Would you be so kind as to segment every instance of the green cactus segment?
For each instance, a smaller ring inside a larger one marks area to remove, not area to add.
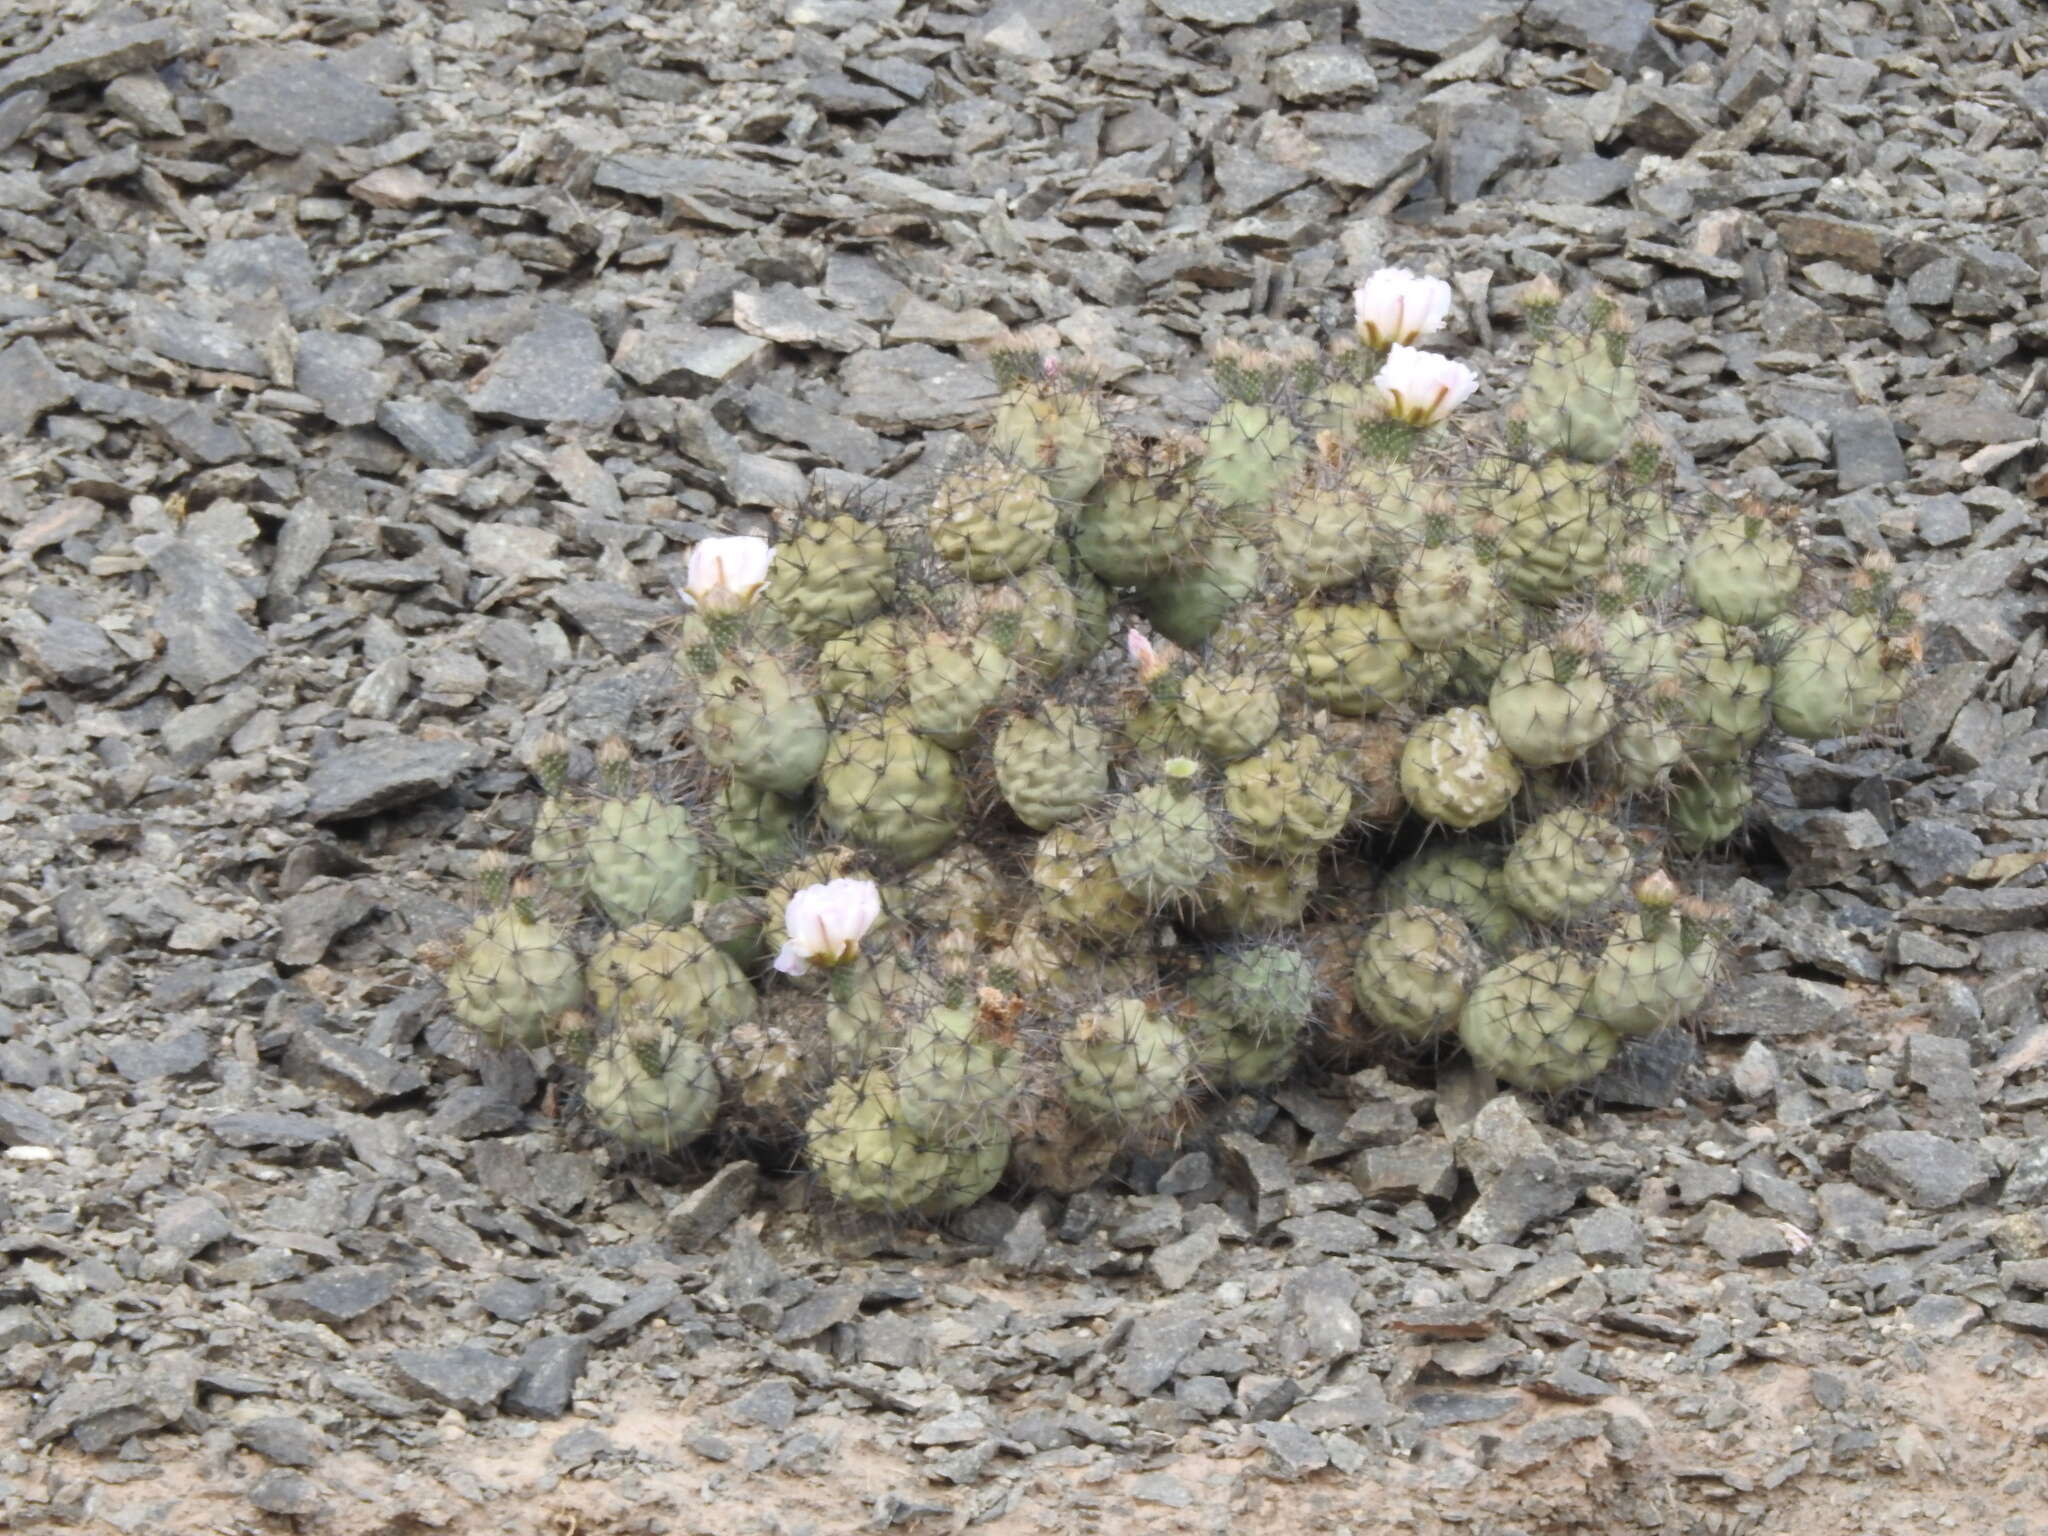
[[[906,660],[905,702],[901,718],[909,728],[951,750],[959,750],[977,741],[979,720],[998,702],[1015,672],[1009,657],[991,640],[978,636],[960,642],[948,636],[932,636],[913,647]]]
[[[1389,874],[1382,891],[1382,902],[1391,909],[1412,906],[1439,908],[1458,914],[1486,946],[1497,951],[1511,948],[1521,940],[1525,927],[1521,916],[1506,897],[1499,853],[1486,845],[1470,841],[1454,840],[1435,844],[1394,868]]]
[[[1281,577],[1304,590],[1346,585],[1364,575],[1375,555],[1374,526],[1371,505],[1350,486],[1311,475],[1298,486],[1291,498],[1279,506],[1272,525],[1274,560]]]
[[[1803,579],[1803,566],[1796,547],[1759,512],[1740,512],[1711,521],[1693,539],[1686,562],[1685,583],[1689,595],[1709,617],[1731,625],[1759,626],[1787,611]]]
[[[1559,646],[1541,644],[1504,662],[1489,692],[1488,713],[1500,738],[1516,757],[1530,766],[1553,766],[1578,759],[1607,734],[1615,721],[1616,699],[1604,676],[1589,660]]]
[[[1062,1090],[1068,1106],[1089,1119],[1119,1125],[1142,1125],[1163,1119],[1182,1098],[1194,1055],[1185,1031],[1172,1020],[1147,1008],[1141,1000],[1126,998],[1082,1014],[1061,1038]]]
[[[1134,896],[1156,908],[1198,890],[1223,860],[1218,823],[1199,794],[1180,783],[1161,783],[1143,788],[1119,800],[1108,820],[1103,837],[1116,878]]]
[[[710,1053],[699,1043],[676,1033],[625,1032],[603,1041],[590,1059],[581,1099],[595,1126],[631,1149],[658,1155],[671,1155],[714,1128],[722,1093]]]
[[[1200,515],[1189,486],[1177,473],[1178,462],[1168,450],[1157,467],[1140,458],[1111,466],[1082,507],[1076,524],[1074,547],[1081,560],[1103,581],[1113,587],[1146,586],[1164,581],[1191,564],[1191,551],[1206,546],[1214,531]]]
[[[694,926],[667,927],[650,923],[625,929],[603,942],[590,959],[587,978],[591,1003],[603,1018],[630,1029],[652,1025],[664,1026],[690,1039],[709,1043],[756,1016],[758,996],[737,964],[703,932]]]
[[[584,844],[584,819],[575,803],[557,792],[542,800],[533,823],[528,857],[530,862],[545,875],[551,885],[564,894],[574,894],[582,888],[585,861]]]
[[[992,752],[998,786],[1005,800],[1026,825],[1039,832],[1080,818],[1109,793],[1109,758],[1105,734],[1072,706],[1057,703],[1045,705],[1038,716],[1013,716],[999,729]]]
[[[942,1213],[974,1203],[1000,1180],[1008,1155],[1008,1133],[996,1127],[985,1139],[952,1142],[929,1139],[914,1132],[903,1117],[896,1087],[887,1072],[876,1070],[835,1082],[805,1124],[806,1159],[833,1198],[856,1210],[883,1214]]]
[[[1298,929],[1320,882],[1315,863],[1306,859],[1274,863],[1250,859],[1232,859],[1220,867],[1198,895],[1195,919],[1205,932],[1223,935],[1265,935]]]
[[[1666,629],[1641,610],[1630,608],[1614,616],[1606,625],[1603,670],[1620,684],[1639,689],[1650,689],[1667,682],[1682,682],[1686,677],[1685,654],[1691,637],[1686,631]]]
[[[644,794],[622,801],[606,802],[599,807],[587,839],[586,889],[612,922],[621,927],[642,923],[668,925],[688,919],[701,888],[701,849],[687,810]]]
[[[1196,748],[1212,760],[1228,763],[1250,755],[1264,745],[1280,727],[1281,699],[1268,681],[1252,674],[1202,670],[1182,680],[1177,707],[1178,721]]]
[[[1100,649],[1099,645],[1085,642],[1080,603],[1072,584],[1050,565],[1041,565],[1024,572],[1002,588],[981,588],[986,597],[974,617],[975,633],[996,643],[1010,658],[1020,673],[1045,682],[1059,676]]]
[[[791,633],[814,644],[877,615],[896,593],[896,561],[885,532],[847,514],[806,521],[793,537],[779,544],[762,597]]]
[[[1733,838],[1742,829],[1754,791],[1739,766],[1723,764],[1702,768],[1677,778],[1670,802],[1671,822],[1678,846],[1686,852],[1698,852]]]
[[[1421,702],[1415,696],[1426,692],[1418,653],[1391,612],[1373,605],[1302,605],[1291,616],[1292,642],[1288,660],[1291,670],[1312,701],[1342,715],[1365,716],[1402,702]]]
[[[1509,852],[1502,869],[1503,893],[1517,910],[1540,923],[1561,923],[1573,920],[1615,899],[1634,868],[1634,851],[1628,839],[1610,820],[1570,805],[1540,817],[1523,831]]]
[[[1801,740],[1818,741],[1849,735],[1866,729],[1877,720],[1887,703],[1887,679],[1883,665],[1884,639],[1870,618],[1833,609],[1809,623],[1791,623],[1772,671],[1771,716],[1777,727]]]
[[[1202,434],[1203,449],[1196,476],[1202,492],[1227,519],[1257,519],[1297,468],[1302,455],[1296,430],[1286,417],[1268,405],[1227,399],[1211,417]]]
[[[1517,1088],[1543,1093],[1562,1092],[1586,1083],[1606,1068],[1619,1046],[1619,1037],[1610,1027],[1581,1011],[1593,976],[1579,959],[1562,951],[1538,950],[1520,954],[1484,974],[1473,986],[1459,1018],[1459,1039],[1478,1066]]]
[[[1272,859],[1311,856],[1342,833],[1351,813],[1352,793],[1339,770],[1334,753],[1310,736],[1276,736],[1258,754],[1230,764],[1224,771],[1223,803],[1237,840],[1255,853]]]
[[[1694,645],[1684,658],[1685,692],[1691,727],[1687,734],[1690,754],[1696,761],[1712,764],[1735,763],[1759,743],[1771,725],[1772,670],[1758,658],[1755,646],[1743,631],[1734,631],[1708,617],[1692,626]]]
[[[1139,602],[1156,630],[1178,645],[1195,649],[1208,642],[1228,615],[1258,590],[1264,562],[1252,543],[1226,535],[1212,540],[1195,551],[1184,570],[1165,580],[1142,588]]]
[[[1022,1060],[1013,1048],[981,1036],[975,1011],[969,1008],[936,1008],[911,1028],[905,1051],[892,1072],[904,1123],[919,1136],[944,1142],[978,1139],[1002,1124],[1022,1088]]]
[[[572,946],[552,922],[522,909],[526,904],[519,904],[480,914],[463,934],[457,959],[443,980],[457,1019],[489,1046],[539,1046],[545,1042],[550,1025],[559,1015],[580,1005],[585,994],[581,966]]]
[[[720,785],[712,800],[710,831],[714,846],[735,871],[749,877],[785,862],[793,852],[801,806],[794,800],[765,791],[735,777]]]
[[[1470,548],[1452,545],[1428,546],[1415,550],[1402,567],[1395,591],[1395,603],[1404,635],[1418,649],[1431,652],[1452,651],[1497,626],[1503,613],[1503,599],[1489,567]]]
[[[909,636],[893,617],[882,616],[860,624],[824,642],[818,650],[816,670],[819,695],[826,707],[835,714],[849,710],[880,708],[894,695],[902,679]]]
[[[1506,749],[1485,710],[1458,707],[1423,723],[1410,733],[1403,748],[1399,771],[1401,790],[1412,810],[1431,820],[1463,830],[1499,818],[1522,787],[1522,771],[1514,756]]]
[[[1060,515],[1046,480],[1028,470],[1014,468],[994,459],[979,464],[954,470],[940,483],[931,506],[931,538],[938,555],[975,581],[994,581],[1018,573],[1042,560],[1052,548]]]
[[[989,436],[989,447],[1039,475],[1057,501],[1071,505],[1085,498],[1101,478],[1110,447],[1110,436],[1093,399],[1084,389],[1061,389],[1044,383],[1026,382],[1008,391],[996,411]]]
[[[1618,454],[1640,408],[1640,393],[1635,367],[1628,353],[1625,336],[1598,327],[1587,334],[1552,333],[1534,352],[1520,400],[1531,440],[1543,448],[1589,464],[1603,464]]]
[[[1135,935],[1146,927],[1150,909],[1117,878],[1101,829],[1064,825],[1049,830],[1039,841],[1029,874],[1043,912],[1051,921],[1097,943],[1112,944]]]
[[[818,773],[830,739],[819,704],[774,657],[760,656],[744,665],[723,667],[703,684],[700,704],[692,721],[693,737],[706,758],[760,789],[788,796],[799,794]]]
[[[1622,788],[1639,793],[1662,787],[1686,756],[1686,735],[1678,726],[1653,709],[1642,709],[1620,720],[1609,740]]]
[[[1696,965],[1681,941],[1681,920],[1669,914],[1635,914],[1627,916],[1595,962],[1583,1011],[1621,1036],[1644,1036],[1676,1023],[1705,1003],[1712,971]]]
[[[1484,953],[1468,922],[1455,912],[1435,907],[1405,906],[1383,916],[1366,931],[1354,965],[1354,991],[1359,1008],[1378,1026],[1417,1042],[1434,1038],[1456,1028],[1470,988],[1485,968]]]
[[[1317,998],[1318,984],[1313,963],[1298,950],[1281,944],[1260,944],[1220,954],[1188,984],[1189,996],[1198,1006],[1236,1030],[1263,1039],[1280,1038],[1293,1042],[1309,1023]]]
[[[1507,525],[1500,552],[1510,591],[1527,602],[1555,605],[1592,583],[1606,570],[1616,523],[1615,510],[1596,470],[1560,459],[1533,466],[1512,464],[1496,511]]]
[[[819,779],[821,813],[827,825],[843,839],[907,865],[931,857],[954,838],[966,815],[966,801],[950,753],[897,720],[885,719],[853,726],[836,734]]]

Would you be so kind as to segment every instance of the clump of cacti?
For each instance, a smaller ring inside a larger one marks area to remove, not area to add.
[[[692,553],[674,659],[682,693],[664,729],[694,776],[657,793],[620,743],[601,744],[590,791],[573,786],[568,742],[545,735],[531,759],[543,791],[522,878],[495,853],[480,870],[486,901],[446,975],[453,1011],[486,1044],[553,1049],[591,1124],[629,1148],[665,1155],[725,1126],[786,1138],[834,1198],[861,1211],[940,1213],[977,1199],[1003,1178],[1068,1189],[1128,1145],[1180,1134],[1198,1097],[1270,1087],[1301,1063],[1347,1049],[1453,1048],[1515,1087],[1555,1093],[1590,1081],[1629,1039],[1680,1023],[1707,999],[1721,954],[1712,915],[1667,870],[1741,830],[1759,749],[1775,732],[1813,741],[1868,729],[1897,701],[1914,640],[1887,561],[1829,580],[1809,562],[1784,508],[1683,504],[1642,412],[1622,309],[1600,294],[1571,309],[1548,283],[1529,286],[1532,364],[1496,435],[1463,442],[1442,427],[1479,384],[1471,370],[1414,345],[1448,318],[1449,286],[1390,270],[1358,292],[1356,340],[1327,350],[1219,348],[1214,411],[1167,438],[1122,432],[1105,392],[1030,336],[992,354],[1003,397],[990,429],[915,508],[816,504],[790,516],[776,539],[708,539]],[[1319,1032],[1340,1013],[1366,1030]]]

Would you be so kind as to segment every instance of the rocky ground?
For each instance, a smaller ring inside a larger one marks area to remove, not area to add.
[[[2048,1533],[2048,846],[2043,407],[2048,407],[2048,25],[2026,0],[684,0],[641,8],[536,0],[17,2],[0,25],[0,1146],[0,1521],[30,1531],[675,1532],[1298,1530]],[[1525,349],[1506,291],[1537,273],[1611,284],[1640,316],[1647,382],[1694,480],[1799,499],[1822,551],[1892,550],[1926,596],[1927,673],[1891,738],[1781,758],[1745,862],[1711,872],[1740,916],[1743,962],[1697,1039],[1666,1041],[1574,1113],[1494,1097],[1468,1072],[1365,1074],[1235,1106],[1220,1135],[1076,1200],[984,1204],[942,1233],[853,1231],[811,1211],[803,1184],[741,1162],[656,1181],[558,1123],[529,1067],[478,1059],[441,1016],[421,951],[461,916],[466,870],[533,811],[519,752],[543,728],[654,739],[679,559],[706,531],[751,530],[810,488],[915,487],[990,399],[973,347],[1008,325],[1043,321],[1102,360],[1135,421],[1196,410],[1202,343],[1339,319],[1347,283],[1393,259],[1451,276],[1462,303],[1450,349],[1487,362]]]

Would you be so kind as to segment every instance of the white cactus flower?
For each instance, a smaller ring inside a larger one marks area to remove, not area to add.
[[[1475,391],[1479,382],[1477,373],[1455,360],[1403,345],[1395,345],[1373,381],[1385,399],[1389,414],[1420,429],[1442,422]]]
[[[774,968],[792,976],[806,975],[813,965],[833,967],[856,958],[860,942],[882,915],[878,888],[874,882],[860,879],[839,879],[802,888],[793,895],[784,914],[784,927],[788,938],[774,962]]]
[[[695,545],[690,554],[682,593],[691,604],[705,613],[727,613],[744,609],[766,581],[775,551],[766,540],[751,536],[705,539]]]
[[[1386,268],[1373,273],[1354,294],[1358,331],[1366,344],[1378,350],[1408,344],[1441,329],[1449,314],[1453,297],[1450,285],[1442,279],[1418,276],[1402,268]]]

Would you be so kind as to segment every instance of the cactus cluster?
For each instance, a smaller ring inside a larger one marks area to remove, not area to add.
[[[718,1125],[786,1138],[836,1199],[861,1210],[938,1213],[978,1199],[1010,1171],[1029,1184],[1077,1185],[1133,1141],[1173,1134],[1197,1094],[1270,1086],[1306,1058],[1457,1043],[1484,1069],[1531,1092],[1569,1090],[1602,1071],[1625,1039],[1677,1024],[1706,1000],[1721,956],[1711,911],[1668,871],[1741,828],[1756,753],[1775,732],[1812,741],[1868,729],[1894,704],[1914,648],[1908,613],[1882,560],[1830,579],[1807,561],[1787,511],[1758,503],[1682,505],[1641,405],[1622,312],[1600,294],[1567,309],[1547,284],[1530,285],[1534,360],[1497,434],[1442,431],[1477,376],[1412,346],[1450,307],[1446,285],[1394,272],[1360,290],[1358,342],[1325,350],[1219,351],[1214,414],[1184,438],[1121,434],[1103,392],[1026,336],[992,355],[1005,394],[991,429],[917,507],[813,506],[794,512],[776,540],[709,540],[694,553],[675,652],[682,765],[673,794],[651,793],[621,746],[601,747],[591,792],[571,789],[567,742],[545,737],[533,762],[543,794],[522,879],[493,857],[484,905],[446,979],[454,1011],[487,1043],[549,1048],[577,1074],[592,1122],[631,1147],[668,1153]]]

